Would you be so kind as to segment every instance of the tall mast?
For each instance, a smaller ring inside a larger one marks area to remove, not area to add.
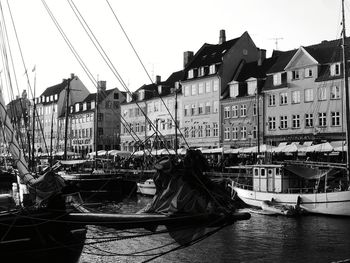
[[[177,133],[178,125],[178,119],[177,121],[178,117],[177,115],[178,107],[178,102],[177,97],[179,86],[180,86],[178,82],[175,85],[175,147],[174,147],[176,158],[178,154],[177,152],[178,150],[178,131]]]
[[[32,134],[32,167],[31,167],[34,171],[35,163],[35,159],[34,155],[35,147],[35,124],[36,106],[35,98],[36,80],[36,70],[35,72],[34,80],[34,84],[33,104],[33,113]]]
[[[67,141],[68,125],[69,107],[69,100],[70,84],[71,80],[70,77],[67,81],[66,96],[66,104],[65,121],[65,128],[64,145],[64,160],[67,160]]]
[[[345,15],[344,8],[344,0],[342,0],[342,24],[343,28],[342,37],[342,42],[343,60],[344,78],[345,98],[345,106],[346,126],[346,140],[348,149],[347,150],[347,161],[346,165],[347,169],[347,179],[349,183],[350,172],[349,171],[350,167],[349,162],[350,164],[350,151],[349,147],[350,137],[350,120],[349,101],[349,97],[348,76],[348,67],[346,53],[346,42],[345,44],[346,38]]]
[[[96,99],[95,106],[95,169],[97,169],[97,156],[98,148],[97,150],[98,142],[98,138],[97,140],[98,134],[98,108],[99,90],[99,82],[98,80],[97,85]]]

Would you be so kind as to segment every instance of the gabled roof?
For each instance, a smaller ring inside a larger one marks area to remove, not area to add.
[[[68,81],[69,80],[65,79],[62,82],[62,83],[46,88],[45,91],[39,96],[48,96],[58,94],[67,87]]]
[[[98,101],[99,103],[103,101],[107,96],[110,96],[108,95],[116,89],[111,89],[109,90],[101,90],[98,95]],[[83,102],[88,102],[95,101],[96,99],[96,92],[94,93],[92,93],[87,96],[82,102],[85,103]]]
[[[271,57],[263,60],[261,66],[259,66],[257,61],[246,63],[242,68],[242,69],[235,80],[235,81],[242,82],[250,78],[257,78],[257,79],[266,77],[266,73],[276,61],[278,57],[276,55],[275,57]]]
[[[207,66],[221,62],[222,62],[222,58],[227,51],[232,48],[235,44],[240,38],[240,37],[221,43],[223,44],[215,44],[217,45],[205,43],[199,50],[195,55],[193,58],[186,66],[187,69],[194,68],[198,68],[202,66]]]
[[[284,70],[284,69],[289,62],[297,51],[297,49],[293,49],[295,50],[283,51],[278,51],[273,53],[272,57],[277,57],[274,64],[271,66],[269,70],[267,70],[266,74],[269,74],[279,72],[283,72]]]

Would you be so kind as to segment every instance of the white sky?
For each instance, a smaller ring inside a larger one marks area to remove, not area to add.
[[[183,52],[189,50],[196,52],[204,43],[217,44],[220,29],[226,29],[226,40],[238,37],[246,30],[257,46],[266,49],[269,56],[275,47],[274,38],[284,38],[277,43],[280,50],[287,50],[317,43],[323,40],[331,40],[340,37],[341,0],[182,0],[108,0],[113,8],[151,76],[160,75],[164,81],[171,73],[183,69]],[[32,87],[34,75],[31,71],[36,64],[37,81],[36,86],[36,96],[40,95],[47,87],[57,84],[74,73],[80,78],[90,91],[94,93],[94,87],[74,57],[50,18],[41,0],[10,0],[10,5],[24,57]],[[150,82],[124,36],[105,0],[74,0],[75,4],[91,28],[122,77],[132,91]],[[96,51],[72,11],[66,0],[46,0],[54,15],[93,75],[107,82],[107,88],[122,87]],[[11,36],[12,52],[15,58],[19,90],[28,89],[28,85],[24,75],[25,70],[19,59],[16,43]],[[346,0],[346,19],[350,22],[350,2]],[[4,13],[8,13],[7,2],[1,1]],[[9,33],[12,27],[8,16],[5,17]],[[350,35],[349,29],[346,35]],[[10,98],[4,98],[8,102]]]

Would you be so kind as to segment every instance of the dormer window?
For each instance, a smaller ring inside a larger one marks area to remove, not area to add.
[[[45,102],[45,96],[42,96],[41,98],[41,102]]]
[[[200,67],[198,72],[198,76],[200,77],[205,75],[205,68],[204,67]]]
[[[45,101],[48,102],[49,102],[49,96],[46,96]]]
[[[300,79],[299,72],[299,70],[293,70],[292,73],[292,80],[296,80]]]
[[[83,111],[86,111],[87,109],[87,103],[85,101],[83,104]]]
[[[145,90],[140,90],[139,93],[139,100],[144,100],[145,96]]]
[[[257,88],[257,81],[255,80],[253,81],[248,81],[247,85],[248,87],[248,95],[252,95],[256,94]]]
[[[95,109],[95,101],[92,101],[91,104],[91,109]]]
[[[162,94],[162,85],[158,85],[158,94]]]
[[[53,101],[53,95],[50,95],[50,101]]]
[[[127,102],[131,102],[132,98],[130,94],[131,93],[127,93],[127,97],[126,100]]]
[[[73,113],[74,107],[72,105],[70,108],[70,113]]]
[[[188,79],[192,79],[194,76],[194,70],[192,69],[188,71]]]
[[[238,83],[230,85],[230,97],[233,98],[237,97],[239,93],[239,90]]]
[[[336,76],[340,75],[340,63],[335,63],[331,65],[330,70],[331,76]]]
[[[305,68],[305,78],[309,78],[313,76],[313,72],[311,68]]]
[[[273,82],[274,86],[282,85],[281,84],[281,73],[277,73],[273,75]]]
[[[78,102],[75,106],[75,111],[78,112],[79,112],[79,107],[80,109],[79,104]]]
[[[215,74],[216,72],[216,68],[215,64],[211,65],[210,64],[209,70],[209,74]]]

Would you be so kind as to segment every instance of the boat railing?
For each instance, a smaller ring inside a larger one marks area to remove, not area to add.
[[[253,186],[251,185],[244,184],[233,181],[232,182],[232,186],[236,186],[235,187],[247,190],[253,190]]]
[[[310,193],[314,192],[315,189],[313,188],[288,188],[287,191],[289,193]]]

